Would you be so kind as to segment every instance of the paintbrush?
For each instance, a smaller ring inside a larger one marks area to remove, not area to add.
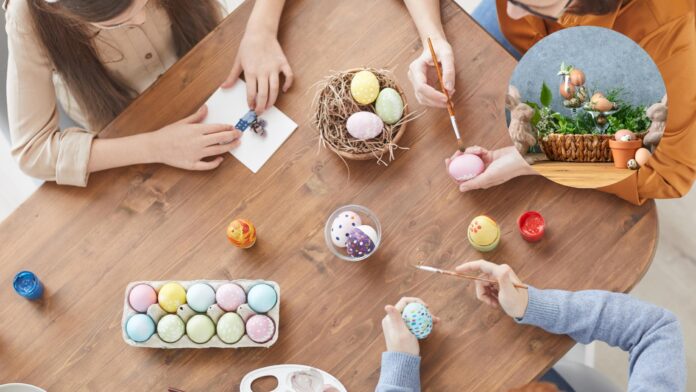
[[[454,106],[453,105],[451,99],[447,90],[445,87],[441,69],[438,61],[437,56],[433,47],[431,39],[428,36],[428,43],[432,58],[436,71],[442,93],[446,96],[447,102],[447,108],[455,135],[457,139],[458,149],[463,152],[465,149],[465,147],[459,131],[455,116]]]
[[[459,273],[453,271],[445,270],[429,266],[418,265],[414,265],[415,268],[425,271],[454,276],[456,277],[485,282],[494,284],[498,284],[498,282],[493,280]],[[517,288],[523,289],[527,289],[529,286],[522,284],[512,284]]]

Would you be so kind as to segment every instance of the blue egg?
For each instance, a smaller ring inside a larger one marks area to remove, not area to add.
[[[136,314],[129,318],[126,324],[126,333],[130,339],[136,342],[145,342],[155,333],[155,324],[151,317],[145,314]]]
[[[432,332],[433,324],[432,316],[427,308],[423,305],[416,302],[407,304],[402,313],[402,317],[409,330],[419,339],[424,339]]]
[[[247,301],[252,310],[258,313],[265,313],[271,310],[275,305],[277,301],[277,294],[274,288],[267,284],[262,283],[254,286],[249,290],[247,297]]]
[[[186,298],[189,305],[193,310],[200,313],[205,312],[209,307],[215,303],[215,290],[210,285],[203,283],[196,283],[187,290]]]

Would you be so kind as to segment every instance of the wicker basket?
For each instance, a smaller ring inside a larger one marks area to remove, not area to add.
[[[379,70],[371,68],[356,68],[340,72],[334,75],[329,76],[323,84],[315,100],[315,114],[313,124],[317,128],[322,144],[343,158],[351,160],[363,160],[376,159],[382,162],[385,154],[389,156],[389,160],[393,159],[393,150],[399,148],[397,144],[405,132],[409,116],[408,108],[405,93],[397,83],[392,73],[386,70]],[[375,112],[374,104],[366,105],[359,105],[353,99],[348,88],[336,88],[336,84],[341,83],[338,76],[342,75],[346,78],[351,78],[356,72],[367,70],[375,74],[380,81],[380,90],[389,87],[393,88],[399,93],[404,104],[404,110],[401,119],[393,125],[385,124],[383,133],[376,138],[362,141],[351,137],[347,132],[345,125],[350,114],[360,111]],[[329,114],[330,121],[322,121],[320,114],[322,110],[329,110],[336,105],[336,91],[343,91],[339,99],[341,104],[351,105],[353,110],[345,115],[338,114],[336,110]],[[346,145],[337,143],[336,138],[330,135],[336,126],[339,132],[350,142]],[[326,105],[321,105],[327,101],[331,101]]]
[[[542,150],[549,160],[555,161],[576,162],[613,162],[611,149],[609,146],[609,140],[613,139],[613,135],[588,134],[578,135],[554,134],[549,134],[539,139],[539,143]],[[642,140],[647,132],[636,133],[636,137]]]

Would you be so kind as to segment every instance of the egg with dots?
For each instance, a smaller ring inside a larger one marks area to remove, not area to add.
[[[229,312],[236,311],[238,307],[246,302],[246,293],[240,286],[234,283],[227,283],[222,285],[217,289],[216,296],[216,302],[222,309]]]
[[[366,140],[374,138],[381,134],[383,130],[384,124],[381,118],[377,115],[371,112],[362,111],[351,114],[346,123],[346,131],[353,137],[360,140]]]
[[[375,112],[384,123],[392,125],[398,122],[402,117],[404,109],[404,104],[401,96],[394,88],[385,88],[380,91],[375,104]]]
[[[184,335],[185,331],[185,326],[183,321],[178,315],[172,314],[167,314],[158,321],[157,328],[157,333],[161,340],[167,343],[173,343],[178,341]]]
[[[258,315],[258,314],[249,318],[246,323],[246,332],[251,340],[257,343],[264,343],[269,341],[274,336],[275,330],[275,325],[272,319],[265,315]]]
[[[352,211],[343,211],[333,221],[331,227],[331,238],[334,245],[338,247],[346,247],[346,241],[352,229],[362,224],[362,220],[358,214]]]
[[[380,87],[378,79],[372,72],[365,70],[355,73],[351,80],[350,88],[353,99],[358,103],[362,105],[368,105],[374,102],[378,96]]]
[[[405,306],[402,312],[402,318],[410,331],[417,339],[421,340],[427,338],[432,331],[433,327],[433,319],[431,314],[427,308],[423,304],[416,302],[412,302]]]
[[[228,225],[227,232],[227,238],[232,244],[238,248],[245,249],[252,247],[256,241],[256,228],[251,222],[245,219],[235,219]]]
[[[252,310],[258,313],[265,313],[271,310],[276,305],[278,296],[274,288],[269,285],[264,283],[254,285],[249,291],[247,297],[248,303]]]
[[[482,215],[473,219],[468,228],[467,234],[470,244],[476,249],[481,252],[486,252],[494,250],[498,245],[500,241],[500,229],[498,225],[494,220],[487,216]]]
[[[221,316],[217,323],[216,329],[218,337],[224,342],[229,344],[233,344],[239,341],[245,333],[245,324],[241,316],[236,313],[229,312]]]
[[[368,225],[361,225],[351,230],[346,241],[346,246],[348,255],[354,258],[361,258],[371,254],[374,251],[379,240],[375,229]]]
[[[622,129],[620,130],[619,130],[615,133],[614,138],[617,141],[629,141],[636,140],[636,136],[635,135],[632,131],[626,129]]]
[[[158,295],[158,301],[160,306],[168,313],[175,313],[180,305],[186,303],[186,291],[183,286],[175,282],[170,282],[163,285],[160,289]]]
[[[128,297],[130,306],[136,311],[142,313],[146,312],[149,306],[157,302],[157,294],[154,288],[147,284],[138,284],[132,288],[130,292]]]
[[[464,153],[453,158],[450,162],[448,168],[449,175],[457,182],[466,181],[476,177],[484,171],[484,162],[478,155]]]
[[[138,313],[129,318],[126,324],[126,335],[132,340],[136,342],[145,342],[155,333],[155,323],[147,314]]]
[[[652,154],[651,153],[648,149],[644,148],[641,148],[636,151],[635,156],[635,160],[639,167],[641,167],[645,165],[650,158]]]
[[[216,299],[216,294],[214,289],[210,285],[203,283],[196,283],[188,288],[186,296],[186,301],[193,310],[197,312],[205,312],[209,307],[215,303]]]

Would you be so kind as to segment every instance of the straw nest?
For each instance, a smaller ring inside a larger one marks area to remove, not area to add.
[[[360,160],[377,159],[378,163],[386,164],[394,159],[394,150],[399,149],[406,149],[397,145],[406,130],[406,124],[416,117],[408,109],[404,92],[396,82],[395,78],[389,70],[368,68],[362,68],[332,73],[317,84],[320,88],[314,99],[315,114],[312,123],[319,133],[320,145],[328,148],[343,158],[351,160]],[[393,125],[385,124],[382,133],[376,138],[365,140],[360,140],[353,137],[347,132],[346,123],[349,116],[358,111],[366,111],[375,112],[374,104],[368,105],[360,105],[351,97],[350,86],[353,74],[366,69],[376,75],[380,85],[380,89],[391,87],[399,93],[404,103],[404,112],[402,118]]]

